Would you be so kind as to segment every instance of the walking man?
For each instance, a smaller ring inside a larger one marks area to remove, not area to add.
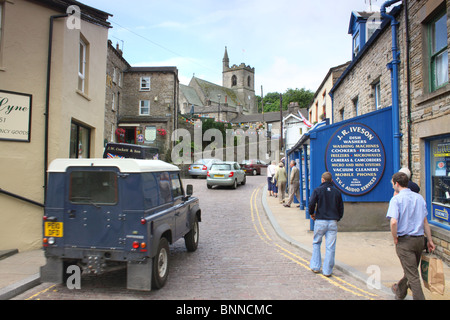
[[[316,273],[320,272],[321,264],[321,245],[323,237],[325,236],[326,246],[325,257],[322,270],[323,275],[328,277],[331,276],[335,261],[335,253],[337,233],[338,228],[337,223],[343,218],[344,210],[342,196],[341,192],[333,186],[331,173],[327,172],[322,174],[321,185],[313,191],[309,203],[309,212],[314,222],[313,251],[310,266],[311,270]]]
[[[290,178],[289,183],[289,196],[288,200],[286,204],[283,205],[286,207],[290,207],[290,206],[294,199],[294,195],[296,196],[299,201],[300,201],[299,182],[299,171],[294,160],[291,160],[290,164],[291,170]]]
[[[408,188],[408,177],[405,173],[400,172],[393,174],[392,181],[393,188],[397,194],[390,201],[387,216],[390,220],[390,227],[397,253],[404,272],[404,276],[400,281],[392,286],[396,299],[404,299],[410,286],[414,300],[423,300],[425,299],[421,285],[418,267],[420,263],[421,255],[424,249],[424,233],[427,237],[427,246],[430,251],[435,251],[435,246],[432,240],[431,233],[427,218],[427,213],[426,204],[423,198],[420,194],[413,192]]]

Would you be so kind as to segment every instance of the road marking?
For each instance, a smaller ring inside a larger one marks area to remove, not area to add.
[[[266,243],[271,246],[274,246],[279,253],[283,256],[289,259],[307,270],[310,270],[309,261],[299,256],[280,245],[276,243],[270,238],[262,224],[260,214],[257,205],[257,197],[263,186],[259,186],[252,193],[250,206],[251,208],[251,216],[254,227],[259,237]],[[327,277],[320,273],[315,274],[337,287],[354,295],[367,298],[374,301],[374,297],[378,297],[378,295],[368,292],[358,287],[347,282],[341,278],[334,275]],[[256,219],[258,222],[257,224]]]
[[[33,295],[28,298],[24,299],[26,300],[30,300],[46,292],[56,286],[58,284],[53,284],[55,285],[52,285],[45,289]],[[39,300],[38,298],[37,300]]]

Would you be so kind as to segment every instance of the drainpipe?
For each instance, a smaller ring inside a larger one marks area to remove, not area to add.
[[[392,49],[393,59],[387,66],[391,73],[392,108],[392,117],[393,139],[393,166],[394,172],[398,172],[400,169],[400,139],[402,135],[400,132],[399,109],[399,72],[398,72],[400,61],[400,55],[397,44],[397,29],[399,24],[393,16],[386,14],[386,8],[402,0],[392,0],[390,1],[386,1],[381,7],[381,16],[391,20],[392,40]]]
[[[49,35],[48,48],[48,57],[47,72],[46,91],[46,95],[45,114],[44,112],[45,120],[45,127],[44,166],[44,202],[46,201],[47,187],[47,179],[48,181],[47,174],[48,167],[49,139],[49,122],[50,100],[50,94],[51,72],[52,55],[53,35],[53,27],[54,19],[69,17],[67,13],[62,15],[55,15],[50,17]]]

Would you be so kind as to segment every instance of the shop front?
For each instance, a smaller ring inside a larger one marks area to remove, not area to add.
[[[391,109],[390,107],[330,125],[325,122],[316,126],[301,138],[297,144],[287,152],[288,161],[297,160],[301,174],[300,207],[306,209],[306,218],[309,218],[308,207],[309,197],[313,190],[321,185],[321,174],[326,171],[332,174],[333,182],[343,195],[345,215],[339,225],[340,231],[389,231],[389,221],[385,218],[389,202],[393,194],[391,179],[394,169],[392,153],[393,145],[393,136],[391,127],[385,124],[391,123]],[[311,230],[314,223],[311,219]]]
[[[427,172],[426,176],[429,177],[427,184],[427,197],[430,215],[430,223],[446,230],[450,230],[450,221],[449,217],[450,209],[450,135],[432,138],[426,141],[426,159],[427,163],[426,168]]]

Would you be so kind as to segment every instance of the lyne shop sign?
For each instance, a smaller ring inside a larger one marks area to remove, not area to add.
[[[30,142],[31,114],[32,95],[15,92],[0,90],[0,140],[4,140],[26,142]]]

